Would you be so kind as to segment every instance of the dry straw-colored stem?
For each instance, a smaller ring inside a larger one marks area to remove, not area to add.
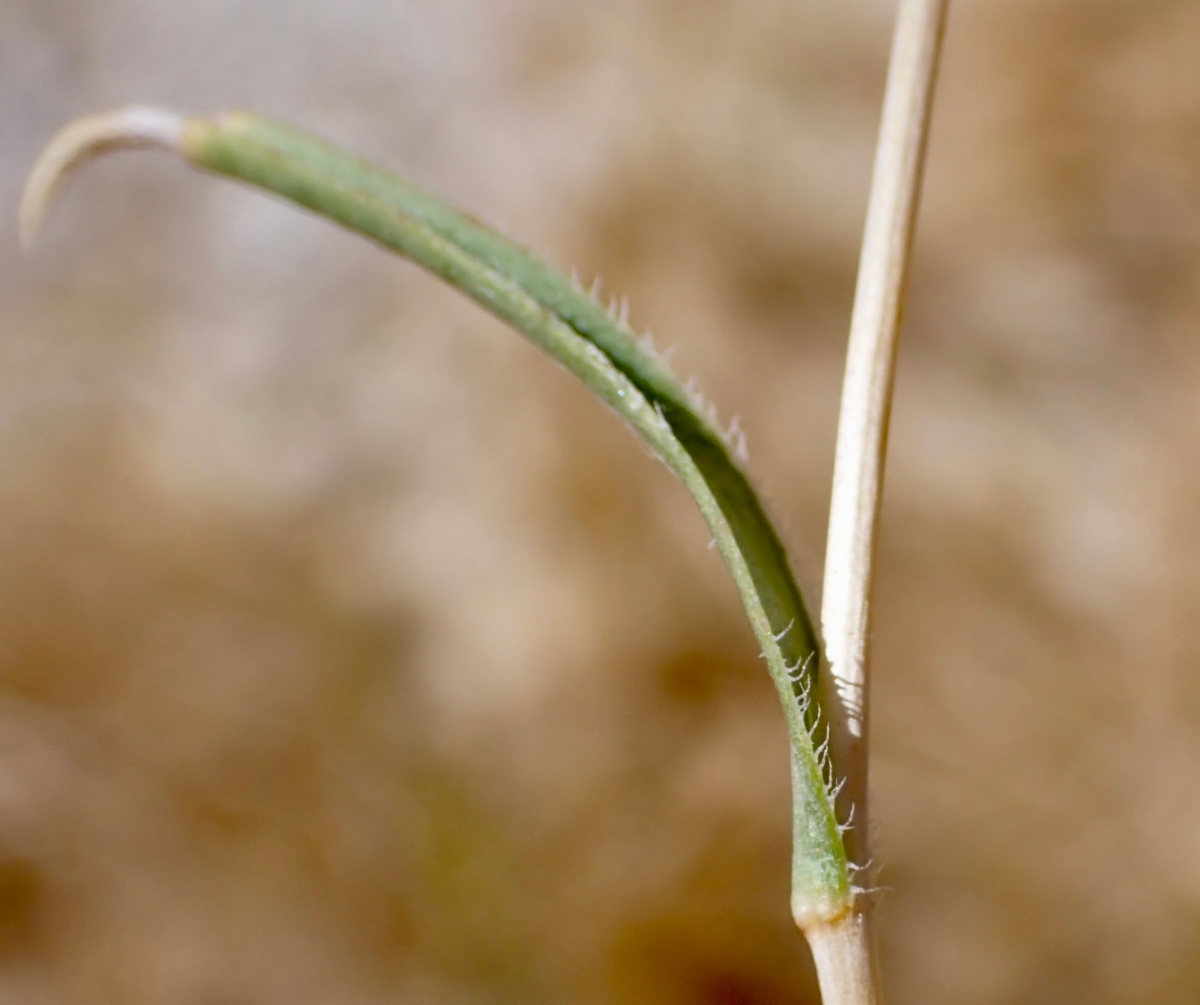
[[[839,424],[824,580],[822,622],[828,664],[822,675],[822,704],[829,716],[834,764],[846,781],[839,799],[839,816],[845,820],[853,809],[853,828],[845,834],[847,858],[866,875],[869,870],[868,779],[869,669],[873,568],[896,355],[905,283],[913,241],[937,67],[949,0],[902,0],[896,25],[853,312]],[[859,1005],[879,1000],[871,961],[871,935],[866,903],[859,900],[848,919],[806,931],[816,961],[826,1005]]]
[[[852,910],[835,921],[811,926],[804,931],[814,959],[824,1005],[872,1005],[882,1000],[868,912]]]

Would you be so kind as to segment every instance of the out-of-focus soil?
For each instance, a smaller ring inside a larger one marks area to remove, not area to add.
[[[100,163],[69,189],[32,262],[18,260],[12,215],[24,173],[53,129],[73,115],[136,100],[202,111],[244,105],[306,125],[412,175],[632,303],[632,315],[749,435],[751,469],[779,518],[811,607],[816,610],[840,372],[893,4],[760,0],[304,2],[7,0],[0,15],[0,198],[10,236],[0,240],[0,1000],[27,1003],[574,1003],[746,1005],[816,1001],[806,952],[787,915],[789,814],[783,722],[729,582],[685,493],[600,406],[524,343],[412,267],[288,208],[149,155]],[[1189,0],[958,0],[952,15],[896,395],[876,603],[873,794],[882,882],[881,947],[891,1002],[1193,1002],[1200,982],[1200,576],[1200,6]]]

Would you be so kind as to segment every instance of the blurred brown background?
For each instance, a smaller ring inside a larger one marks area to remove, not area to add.
[[[51,132],[71,116],[135,100],[201,111],[241,105],[298,122],[406,172],[633,302],[633,315],[749,434],[752,469],[782,523],[811,608],[816,608],[842,356],[893,7],[882,0],[608,0],[296,1],[6,0],[0,10],[0,206],[0,743],[0,1000],[27,1003],[575,1003],[753,1005],[815,1001],[806,953],[787,916],[788,792],[783,724],[731,586],[686,495],[615,420],[535,351],[414,268],[293,210],[151,155],[102,162],[70,188],[32,262],[18,259],[13,218],[22,177]],[[1200,408],[1200,6],[1191,0],[956,0],[952,16],[897,392],[878,589],[873,780],[882,876],[881,946],[891,1002],[1196,1002],[1200,981],[1200,518]]]

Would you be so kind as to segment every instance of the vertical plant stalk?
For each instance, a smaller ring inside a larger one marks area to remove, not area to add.
[[[853,311],[839,423],[824,579],[822,618],[827,664],[821,671],[821,703],[830,720],[832,760],[844,783],[837,801],[839,818],[853,822],[844,839],[850,866],[862,877],[870,871],[868,779],[869,673],[873,572],[896,356],[905,285],[915,229],[931,113],[948,0],[901,0],[894,36]],[[872,1003],[880,1000],[869,917],[869,891],[863,891],[846,917],[804,928],[814,954],[825,1003]]]

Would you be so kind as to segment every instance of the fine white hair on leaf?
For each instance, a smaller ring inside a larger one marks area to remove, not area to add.
[[[806,690],[797,699],[797,708],[801,718],[806,716],[812,704],[810,691]]]
[[[131,106],[111,112],[79,119],[67,126],[54,136],[31,170],[22,195],[18,213],[19,238],[22,249],[27,252],[32,248],[55,196],[66,179],[84,162],[106,153],[132,149],[158,149],[181,154],[185,118],[173,112],[141,106]]]
[[[795,622],[794,617],[781,632],[773,636],[774,640],[778,643],[784,639],[794,626]]]
[[[823,723],[825,730],[825,734],[824,738],[820,743],[815,745],[815,752],[819,760],[823,760],[828,747],[830,736],[830,723],[827,721]],[[820,726],[816,727],[819,731]],[[813,738],[815,741],[815,734]]]
[[[744,463],[749,461],[746,435],[741,426],[740,416],[735,415],[732,420],[729,429],[724,435],[726,445],[733,450],[736,458]]]
[[[853,878],[862,876],[866,881],[867,885],[851,884],[850,889],[853,895],[857,897],[873,897],[890,892],[890,887],[878,883],[878,875],[882,867],[877,863],[875,858],[871,857],[866,862],[859,864],[847,863],[847,870],[849,877]]]
[[[874,868],[874,859],[869,859],[864,863],[859,864],[847,861],[847,870],[851,876],[862,873],[869,872]]]
[[[599,275],[595,276],[592,284],[588,292],[588,296],[594,301],[599,302],[599,297],[601,290],[602,283]]]
[[[844,823],[837,823],[838,836],[842,836],[853,828],[855,805],[852,803],[847,818]],[[836,790],[831,795],[831,799],[836,798],[836,793],[840,791],[841,787],[845,782],[844,778]]]
[[[799,690],[795,692],[795,699],[801,715],[808,711],[811,701],[811,683],[808,681],[803,681]],[[791,677],[792,683],[798,683],[797,678]]]
[[[785,663],[785,667],[790,677],[794,680],[806,679],[806,672],[814,656],[812,652],[802,660],[798,659],[794,664],[789,665]]]

